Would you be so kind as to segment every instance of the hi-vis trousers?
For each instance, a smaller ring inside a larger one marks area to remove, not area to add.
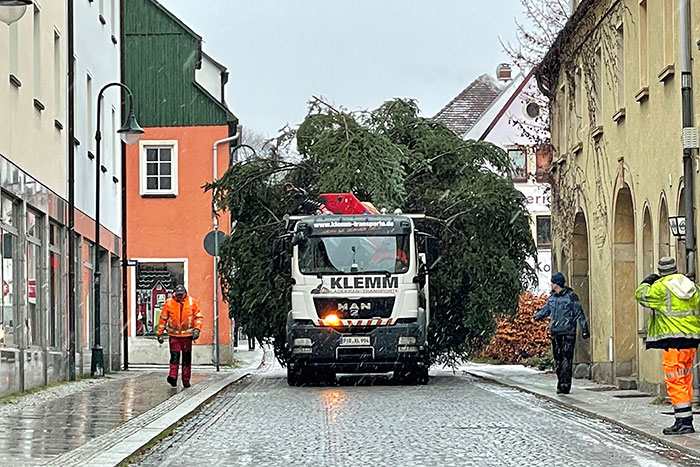
[[[692,398],[693,394],[692,377],[693,365],[696,349],[672,349],[664,350],[662,358],[664,376],[666,387],[670,400],[673,405],[676,419],[692,418]]]

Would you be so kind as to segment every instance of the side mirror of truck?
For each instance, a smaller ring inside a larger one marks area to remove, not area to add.
[[[291,272],[290,272],[286,253],[288,241],[290,236],[288,234],[279,237],[273,241],[272,262],[272,268],[273,272],[284,277],[291,277]]]
[[[433,270],[439,261],[440,260],[439,251],[438,239],[432,235],[424,232],[416,232],[416,235],[419,241],[419,251],[425,254],[425,262],[424,266],[425,270],[424,272],[421,267],[421,272],[426,274]]]

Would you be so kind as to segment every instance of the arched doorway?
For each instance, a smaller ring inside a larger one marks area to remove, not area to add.
[[[653,232],[651,216],[648,206],[644,210],[642,232],[642,275],[645,277],[655,271],[653,249]]]
[[[636,264],[634,211],[631,193],[629,186],[625,184],[618,193],[615,205],[614,222],[613,277],[614,306],[613,315],[614,319],[613,338],[614,366],[614,376],[619,377],[635,375],[637,371],[637,331],[638,327],[637,304],[634,297],[636,286]]]
[[[679,273],[685,274],[687,272],[686,263],[686,251],[685,242],[683,241],[676,240],[677,247],[676,252],[676,260]],[[685,202],[684,198],[685,192],[683,188],[682,188],[679,193],[677,215],[683,217],[685,216]]]
[[[670,237],[668,219],[669,215],[665,198],[662,198],[660,204],[660,213],[658,229],[659,233],[659,237],[658,252],[659,258],[670,255]]]
[[[574,225],[572,247],[572,274],[570,283],[575,292],[578,296],[590,329],[592,329],[590,306],[590,285],[589,262],[589,249],[587,223],[584,213],[580,212],[576,215]],[[590,364],[592,360],[590,340],[581,340],[579,328],[574,358],[574,364]],[[586,373],[590,376],[590,367]]]

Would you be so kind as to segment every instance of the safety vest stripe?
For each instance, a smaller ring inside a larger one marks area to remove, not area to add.
[[[652,335],[647,336],[647,342],[652,342],[666,339],[675,338],[698,339],[700,339],[700,334],[696,334],[674,333],[665,333],[660,335],[650,336]]]
[[[643,289],[641,296],[641,305],[647,307],[649,307],[649,303],[647,297],[648,292],[650,288],[650,284],[646,284]]]

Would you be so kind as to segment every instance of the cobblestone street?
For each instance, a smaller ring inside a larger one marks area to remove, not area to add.
[[[482,466],[679,466],[700,465],[700,461],[612,426],[528,394],[470,377],[439,371],[427,386],[399,386],[380,378],[369,384],[354,378],[341,379],[338,386],[292,388],[287,386],[282,369],[275,365],[267,368],[228,390],[139,460],[139,466],[221,465],[234,466],[401,466],[406,465],[463,466],[467,465]]]

